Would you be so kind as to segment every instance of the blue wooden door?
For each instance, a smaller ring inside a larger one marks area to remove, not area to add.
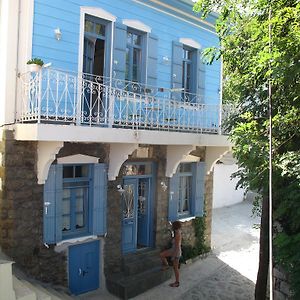
[[[137,239],[137,185],[138,179],[124,179],[124,191],[121,197],[122,197],[122,245],[123,253],[128,253],[133,251],[136,249]]]
[[[150,229],[149,222],[149,216],[150,202],[151,198],[149,186],[150,184],[150,180],[149,178],[145,178],[143,179],[139,179],[138,182],[138,226],[137,233],[138,231],[137,243],[138,247],[145,247],[149,246]]]
[[[69,288],[72,294],[76,295],[90,291],[99,288],[99,268],[100,270],[99,261],[99,241],[92,242],[71,246],[69,249]]]

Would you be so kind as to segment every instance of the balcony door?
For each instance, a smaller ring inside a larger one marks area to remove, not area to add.
[[[106,80],[105,79],[107,60],[108,55],[105,53],[108,52],[107,45],[108,23],[103,20],[87,14],[85,15],[84,30],[84,40],[83,63],[83,82],[82,86],[83,90],[82,97],[82,113],[81,118],[83,123],[94,125],[107,123],[108,112],[107,111],[108,104],[107,93],[105,87]]]

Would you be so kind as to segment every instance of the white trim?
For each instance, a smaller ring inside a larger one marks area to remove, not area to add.
[[[78,163],[93,164],[98,163],[99,159],[99,158],[91,156],[79,154],[74,155],[62,157],[57,159],[57,163],[60,164],[74,164]]]
[[[10,130],[15,130],[15,140],[46,141],[84,142],[91,143],[95,142],[104,143],[133,143],[159,145],[185,145],[208,146],[218,147],[223,146],[231,146],[232,144],[228,138],[229,136],[213,134],[203,134],[175,132],[150,130],[134,130],[118,128],[109,128],[81,126],[46,124],[18,124],[7,126]]]
[[[123,24],[131,28],[137,29],[137,30],[149,33],[151,33],[152,28],[142,22],[138,20],[132,19],[123,19]]]
[[[114,23],[116,20],[116,16],[115,16],[104,10],[100,8],[92,7],[82,7],[84,6],[80,7],[80,22],[79,37],[79,41],[78,62],[78,74],[82,73],[83,62],[84,40],[84,26],[85,14],[87,14],[112,22],[111,27],[112,25],[111,43],[111,47],[113,50],[113,33]],[[112,59],[111,57],[110,66],[110,74],[112,71]]]
[[[202,48],[200,44],[201,43],[199,43],[196,41],[190,38],[181,38],[180,37],[179,42],[183,44],[191,47],[196,49],[200,49]]]
[[[116,16],[115,16],[108,12],[103,9],[96,7],[80,7],[81,13],[92,15],[100,18],[114,22],[116,21]]]

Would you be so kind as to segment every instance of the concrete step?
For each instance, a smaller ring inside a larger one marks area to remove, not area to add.
[[[36,299],[39,300],[52,300],[51,297],[51,295],[42,287],[36,284],[29,282],[25,280],[20,280],[21,282],[36,294]]]
[[[13,287],[15,292],[16,300],[37,300],[37,298],[35,292],[32,290],[20,280],[14,276],[13,277]]]
[[[160,264],[159,266],[150,269],[144,272],[128,276],[123,273],[117,274],[106,279],[106,283],[108,291],[113,294],[123,299],[128,299],[136,296],[144,292],[149,289],[154,287],[171,278],[172,274],[172,269],[167,270],[162,272]]]
[[[123,271],[126,277],[127,276],[128,276],[144,272],[148,270],[156,267],[161,265],[160,259],[157,257],[146,257],[142,259],[137,261],[136,261],[123,264]]]

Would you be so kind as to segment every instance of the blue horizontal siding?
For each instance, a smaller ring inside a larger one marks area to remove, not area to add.
[[[218,45],[218,39],[215,34],[197,26],[175,17],[158,11],[144,5],[128,0],[116,0],[112,1],[104,0],[54,0],[50,1],[42,0],[35,0],[34,22],[33,33],[33,56],[40,57],[47,62],[52,62],[52,67],[74,71],[78,71],[78,62],[80,19],[80,6],[97,7],[101,8],[116,16],[119,23],[124,19],[138,19],[152,28],[152,33],[158,37],[158,47],[157,86],[171,88],[171,64],[164,65],[163,60],[164,55],[172,59],[172,41],[182,38],[190,38],[196,40],[204,48]],[[212,98],[216,98],[216,103],[218,103],[218,93],[220,77],[220,63],[218,62],[206,67],[205,80],[206,96],[212,94]],[[58,27],[62,30],[62,39],[58,42],[54,37],[54,29]]]

